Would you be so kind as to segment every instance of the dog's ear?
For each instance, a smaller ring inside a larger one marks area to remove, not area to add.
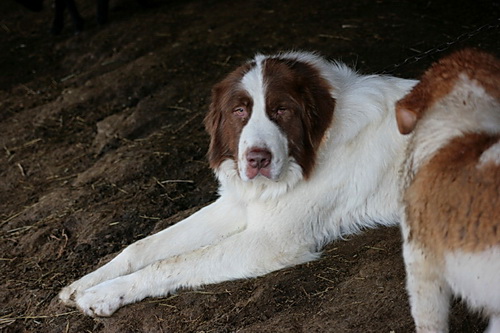
[[[209,161],[210,166],[214,169],[216,169],[228,155],[230,150],[229,143],[224,137],[224,129],[225,123],[223,111],[224,103],[226,97],[224,93],[225,89],[223,82],[214,86],[212,90],[211,102],[209,106],[209,110],[204,120],[204,123],[206,130],[210,136],[210,143],[207,156]]]
[[[287,64],[294,73],[295,83],[294,81],[295,89],[301,93],[299,99],[302,103],[302,111],[300,115],[302,126],[303,139],[300,146],[301,153],[296,154],[292,154],[298,163],[302,168],[303,174],[306,179],[310,176],[314,167],[318,151],[321,144],[325,139],[325,135],[330,127],[333,120],[333,114],[336,106],[336,102],[331,93],[333,88],[329,82],[324,78],[316,67],[308,63],[298,61],[296,62],[288,62]]]
[[[220,128],[222,125],[222,115],[219,109],[218,100],[220,95],[216,86],[212,90],[212,100],[209,106],[209,110],[204,120],[204,124],[206,130],[210,136],[210,144],[207,156],[211,167],[217,167],[222,153],[222,143],[221,132]]]
[[[414,129],[416,125],[417,121],[417,113],[411,109],[403,106],[397,105],[396,108],[396,119],[398,127],[400,133],[405,135],[411,133]]]

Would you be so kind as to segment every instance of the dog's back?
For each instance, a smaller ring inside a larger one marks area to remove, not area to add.
[[[399,129],[403,133],[413,133],[404,170],[404,186],[405,220],[403,224],[405,243],[404,253],[408,276],[408,286],[417,332],[447,332],[447,318],[450,295],[455,294],[464,298],[471,307],[481,310],[491,318],[489,332],[500,332],[500,326],[500,61],[488,54],[473,50],[463,50],[443,59],[431,67],[424,75],[421,82],[403,99],[397,103],[397,116]]]

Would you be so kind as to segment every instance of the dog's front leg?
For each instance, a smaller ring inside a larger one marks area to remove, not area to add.
[[[85,313],[92,316],[109,316],[121,306],[139,301],[147,297],[157,297],[164,296],[180,288],[195,287],[207,284],[242,278],[254,277],[292,265],[308,261],[318,257],[308,246],[302,246],[295,240],[288,238],[286,234],[272,235],[261,230],[251,230],[247,229],[215,244],[184,254],[167,259],[158,261],[136,272],[107,281],[84,291],[76,299],[77,306]]]
[[[104,266],[74,282],[62,290],[59,296],[63,303],[70,305],[75,305],[74,300],[85,290],[105,281],[135,272],[155,262],[195,250],[221,240],[244,229],[246,224],[245,214],[241,207],[236,205],[228,200],[221,198],[219,200],[204,208],[182,221],[158,233],[136,242],[127,247],[116,257]]]

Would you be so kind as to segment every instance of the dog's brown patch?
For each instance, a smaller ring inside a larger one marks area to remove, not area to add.
[[[415,241],[439,253],[452,249],[459,249],[472,252],[483,250],[491,246],[500,244],[500,166],[492,163],[480,168],[477,167],[479,158],[484,151],[500,140],[498,136],[494,137],[480,134],[471,134],[455,139],[436,154],[429,162],[422,166],[415,176],[414,181],[408,188],[405,194],[405,198],[407,218],[411,231],[410,240]]]
[[[243,127],[246,121],[245,119],[238,119],[231,114],[233,109],[240,105],[246,105],[249,113],[252,110],[253,100],[245,90],[241,88],[241,80],[245,74],[251,70],[255,65],[255,63],[248,63],[239,67],[212,88],[212,100],[207,114],[204,121],[205,127],[210,136],[210,146],[207,154],[210,166],[214,169],[220,166],[223,161],[228,158],[236,158],[238,141]]]
[[[318,70],[308,63],[277,58],[271,58],[266,60],[264,68],[264,76],[266,88],[266,113],[282,130],[288,138],[290,155],[293,156],[302,169],[306,179],[312,171],[316,158],[316,154],[325,133],[331,123],[335,106],[335,101],[331,95],[332,88],[328,82],[323,78]]]

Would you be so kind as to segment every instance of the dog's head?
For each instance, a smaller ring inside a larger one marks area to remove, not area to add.
[[[246,182],[259,177],[264,177],[270,180],[277,181],[286,176],[288,171],[299,166],[303,177],[307,178],[313,170],[318,149],[325,133],[331,123],[335,102],[331,94],[332,88],[329,83],[322,75],[321,66],[325,65],[322,59],[314,55],[306,53],[288,53],[275,56],[265,56],[259,55],[231,73],[213,88],[210,108],[205,120],[205,125],[211,139],[208,156],[211,167],[217,170],[223,162],[229,159],[234,161],[240,178]]]

